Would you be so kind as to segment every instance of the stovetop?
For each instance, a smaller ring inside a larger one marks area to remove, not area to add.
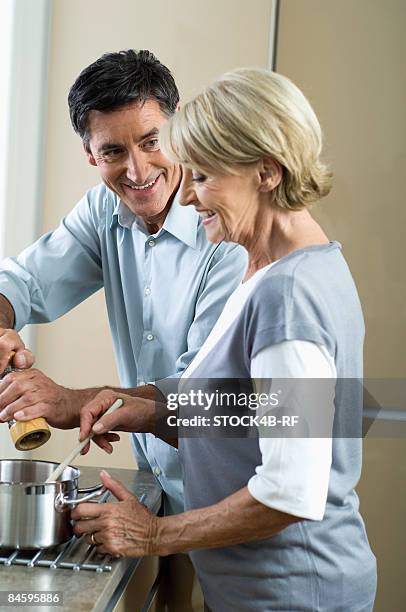
[[[22,565],[28,567],[47,567],[54,570],[59,568],[64,569],[71,569],[75,571],[86,570],[101,572],[108,572],[112,570],[111,563],[112,559],[110,555],[98,555],[96,547],[88,544],[83,536],[79,538],[73,536],[71,540],[64,544],[56,547],[35,551],[4,549],[0,549],[0,565],[4,565],[9,567],[13,565]],[[106,491],[104,495],[95,503],[102,503],[106,502],[110,495],[110,491]]]
[[[84,539],[74,539],[57,549],[48,549],[41,552],[17,551],[0,549],[0,591],[26,591],[30,592],[49,591],[63,593],[63,611],[68,612],[104,612],[113,610],[133,575],[143,566],[143,559],[126,557],[116,559],[97,555],[97,549],[90,547]],[[151,471],[117,468],[109,466],[107,468],[112,477],[118,480],[139,499],[144,499],[144,503],[152,512],[157,513],[161,505],[161,487]],[[78,466],[81,472],[80,488],[92,487],[98,480],[101,467],[92,467]],[[38,612],[38,606],[23,608],[28,612]],[[116,502],[115,497],[111,496],[107,502]],[[145,575],[142,573],[142,589],[145,582]]]
[[[111,571],[111,555],[102,556],[97,554],[95,546],[86,544],[83,537],[79,539],[74,537],[64,545],[57,548],[34,551],[23,551],[4,549],[0,549],[0,565],[10,566],[15,565],[20,565],[28,567],[47,567],[54,570],[59,568],[64,569],[71,569],[75,571],[88,570],[99,572]]]

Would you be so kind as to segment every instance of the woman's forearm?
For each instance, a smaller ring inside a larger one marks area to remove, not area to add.
[[[161,518],[157,520],[155,543],[156,554],[164,555],[204,548],[221,547],[271,537],[289,525],[301,520],[302,518],[280,512],[261,504],[250,495],[248,488],[245,487],[218,503],[208,507],[189,511],[176,515]]]

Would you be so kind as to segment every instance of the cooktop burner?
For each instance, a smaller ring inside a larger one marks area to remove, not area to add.
[[[60,569],[70,569],[74,571],[88,570],[99,572],[110,572],[112,569],[111,563],[115,563],[110,555],[98,555],[96,547],[88,544],[83,536],[78,539],[75,535],[70,541],[58,547],[50,548],[36,551],[0,549],[0,565],[10,566],[17,565],[29,567],[47,567],[53,570]],[[94,503],[103,503],[108,499],[110,492],[106,491],[99,501]],[[142,495],[140,501],[142,502],[146,495]]]
[[[96,547],[92,545],[88,545],[84,537],[78,538],[74,536],[70,541],[61,546],[37,551],[25,551],[0,549],[0,563],[6,566],[19,565],[23,565],[27,567],[48,567],[51,569],[70,569],[75,571],[86,570],[101,572],[111,571],[111,555],[102,556],[97,554]]]

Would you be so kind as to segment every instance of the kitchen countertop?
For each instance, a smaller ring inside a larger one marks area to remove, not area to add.
[[[41,609],[82,612],[105,612],[113,610],[141,559],[129,558],[124,559],[112,559],[109,563],[112,568],[111,572],[105,572],[99,573],[87,570],[76,571],[60,568],[53,570],[49,568],[37,567],[30,568],[23,566],[13,565],[9,567],[0,564],[0,591],[63,591],[63,606],[48,607],[43,604],[35,606],[0,606],[1,612],[17,608],[21,610],[37,612]],[[150,472],[139,470],[116,469],[108,467],[108,471],[112,476],[120,481],[139,498],[144,494],[143,503],[152,511],[157,513],[161,504],[161,489],[158,482]],[[88,467],[81,466],[80,487],[87,487],[98,483],[100,468]],[[116,501],[112,496],[108,501]]]

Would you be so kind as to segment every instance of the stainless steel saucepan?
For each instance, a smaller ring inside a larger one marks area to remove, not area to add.
[[[105,489],[102,484],[79,490],[79,470],[70,466],[65,469],[57,482],[45,482],[59,464],[42,461],[16,460],[0,460],[0,547],[18,549],[42,549],[62,544],[72,537],[73,529],[69,510],[74,506],[102,495]]]

